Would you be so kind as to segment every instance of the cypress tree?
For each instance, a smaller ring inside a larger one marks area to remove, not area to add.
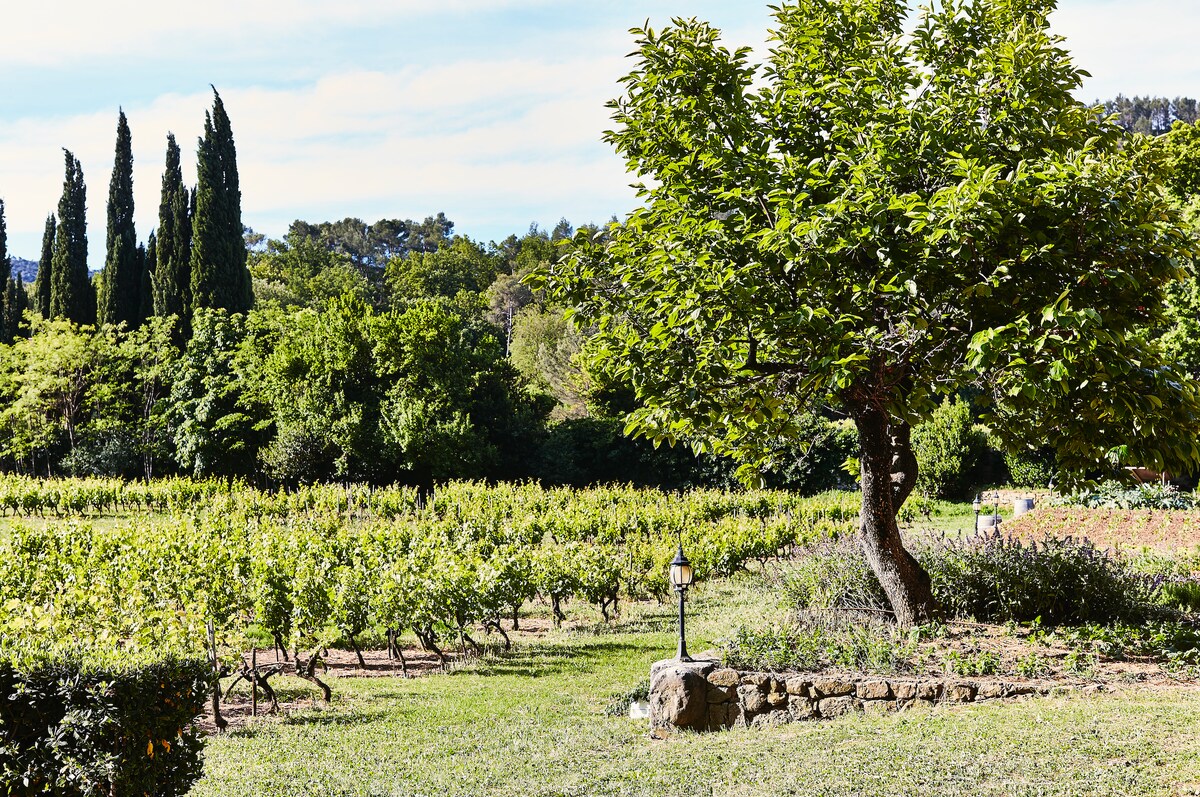
[[[4,200],[0,199],[0,288],[5,288],[5,294],[0,299],[0,342],[11,343],[15,327],[9,327],[8,321],[9,315],[8,285],[11,281],[11,260],[7,248],[7,237]]]
[[[51,288],[53,280],[52,273],[53,269],[52,262],[53,248],[56,235],[56,219],[53,213],[47,217],[45,227],[40,258],[34,285],[34,310],[45,319],[50,319],[50,308]]]
[[[96,320],[96,296],[87,269],[86,206],[86,191],[81,165],[71,152],[64,149],[66,165],[63,194],[58,205],[58,223],[55,235],[52,262],[52,277],[50,303],[50,317],[63,318],[81,325],[93,325]]]
[[[26,309],[25,294],[22,277],[19,273],[16,279],[9,277],[3,303],[3,321],[1,325],[4,336],[3,342],[10,344],[21,332],[23,311]]]
[[[163,173],[155,254],[153,262],[154,274],[153,297],[154,314],[163,317],[174,315],[184,319],[190,306],[191,256],[191,200],[189,190],[184,186],[180,162],[180,150],[173,135],[168,133],[165,169]]]
[[[191,309],[206,307],[226,309],[231,312],[246,312],[254,305],[251,279],[247,266],[235,148],[229,120],[220,97],[214,89],[214,106],[211,114],[206,113],[205,132],[198,145],[197,182],[191,253]]]
[[[142,277],[141,271],[144,265],[139,255],[134,219],[131,136],[126,117],[122,109],[119,113],[114,163],[107,206],[106,261],[104,271],[104,289],[98,314],[100,323],[117,325],[123,322],[130,330],[140,325]]]
[[[141,283],[139,289],[138,314],[138,322],[139,326],[154,315],[153,300],[153,271],[155,266],[156,248],[156,238],[152,230],[145,245],[139,245],[138,251],[139,255]]]

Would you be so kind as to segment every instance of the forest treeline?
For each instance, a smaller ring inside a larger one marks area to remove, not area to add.
[[[37,280],[32,286],[11,274],[0,200],[0,285],[6,286],[0,323],[0,469],[29,474],[152,477],[168,475],[239,476],[265,485],[337,481],[428,484],[454,478],[537,479],[553,485],[622,482],[670,487],[733,486],[736,462],[682,447],[662,448],[623,436],[623,417],[636,406],[633,386],[589,356],[589,330],[576,328],[529,277],[570,252],[577,235],[604,236],[607,225],[572,226],[568,221],[485,244],[458,233],[442,212],[423,219],[295,221],[281,239],[270,239],[242,225],[234,134],[220,97],[216,93],[197,147],[197,186],[183,184],[179,144],[168,134],[157,227],[140,242],[133,221],[131,131],[121,111],[108,198],[105,268],[91,277],[87,268],[86,189],[78,160],[66,150],[64,185],[57,211],[47,218]],[[945,405],[946,422],[931,423],[923,470],[939,477],[924,484],[926,494],[952,494],[1012,472],[1032,483],[1045,478],[1038,451],[1005,461],[987,446],[986,430],[972,429],[969,397]],[[1118,98],[1103,105],[1130,131],[1163,132],[1161,152],[1182,211],[1192,214],[1200,187],[1200,142],[1194,99]],[[835,418],[815,415],[805,420],[808,440],[781,441],[764,484],[812,493],[853,482],[841,465],[857,451],[853,427]],[[1200,295],[1192,278],[1171,294],[1171,325],[1149,331],[1200,374]]]

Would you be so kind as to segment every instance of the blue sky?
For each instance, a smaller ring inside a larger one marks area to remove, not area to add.
[[[701,17],[723,29],[727,44],[761,47],[771,18],[765,2],[670,0],[571,2],[544,0],[289,0],[211,0],[203,4],[145,3],[141,0],[45,0],[5,11],[0,33],[0,197],[6,201],[11,253],[35,260],[45,216],[55,208],[62,183],[62,146],[79,156],[88,186],[90,268],[103,266],[104,216],[118,107],[124,107],[133,133],[138,233],[143,240],[155,224],[166,133],[173,130],[184,151],[185,179],[194,180],[194,148],[215,83],[227,105],[238,148],[245,224],[278,237],[292,220],[420,218],[443,210],[465,234],[487,241],[566,217],[576,224],[630,211],[635,201],[621,162],[599,138],[609,121],[604,102],[620,93],[616,80],[629,68],[630,28],[648,19],[657,27],[676,15]],[[1192,56],[1200,26],[1200,7],[1186,0],[1062,0],[1054,22],[1081,66],[1093,73],[1083,99],[1125,94],[1200,95],[1200,61]]]

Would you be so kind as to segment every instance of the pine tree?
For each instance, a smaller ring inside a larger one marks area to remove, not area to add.
[[[7,249],[7,237],[4,200],[0,200],[0,286],[6,289],[4,296],[0,298],[0,342],[7,343],[12,342],[16,326],[9,324],[10,310],[10,302],[9,295],[13,292],[7,288],[12,281],[11,259]]]
[[[129,330],[140,325],[142,276],[141,271],[144,266],[138,254],[138,245],[134,222],[133,165],[130,129],[122,109],[119,113],[114,163],[107,206],[107,234],[103,292],[98,314],[100,323],[114,325],[124,323]]]
[[[180,161],[180,150],[172,133],[168,134],[165,170],[163,174],[155,255],[153,263],[154,274],[153,295],[154,314],[163,317],[174,315],[184,320],[190,305],[191,257],[191,234],[192,230],[190,193],[183,183]]]
[[[40,258],[34,285],[34,310],[44,318],[50,319],[50,303],[53,279],[53,267],[52,263],[53,249],[56,233],[56,217],[50,213],[46,221]]]
[[[197,182],[191,256],[191,308],[221,308],[233,312],[245,312],[253,306],[252,283],[246,263],[235,148],[229,120],[220,97],[214,89],[214,106],[211,114],[206,114],[205,133],[198,143]]]
[[[63,194],[58,205],[58,223],[55,235],[52,262],[52,277],[50,301],[50,317],[66,319],[81,325],[93,325],[96,320],[96,295],[87,271],[86,192],[81,165],[71,152],[64,149],[66,166]]]

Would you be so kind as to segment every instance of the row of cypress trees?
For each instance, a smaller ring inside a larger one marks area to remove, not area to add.
[[[45,318],[63,318],[82,325],[123,324],[132,330],[151,316],[177,316],[185,329],[194,309],[216,308],[245,313],[253,304],[251,280],[246,263],[235,147],[230,122],[219,94],[214,90],[214,108],[206,114],[204,134],[198,142],[197,186],[192,192],[183,184],[179,148],[172,133],[168,136],[157,232],[151,232],[145,246],[138,244],[134,220],[132,137],[125,113],[119,112],[115,157],[107,205],[106,262],[95,288],[87,271],[86,189],[79,161],[65,149],[65,180],[57,212],[47,218],[32,307]],[[0,278],[9,279],[7,266],[0,262]],[[15,331],[5,325],[1,331],[10,338]]]

